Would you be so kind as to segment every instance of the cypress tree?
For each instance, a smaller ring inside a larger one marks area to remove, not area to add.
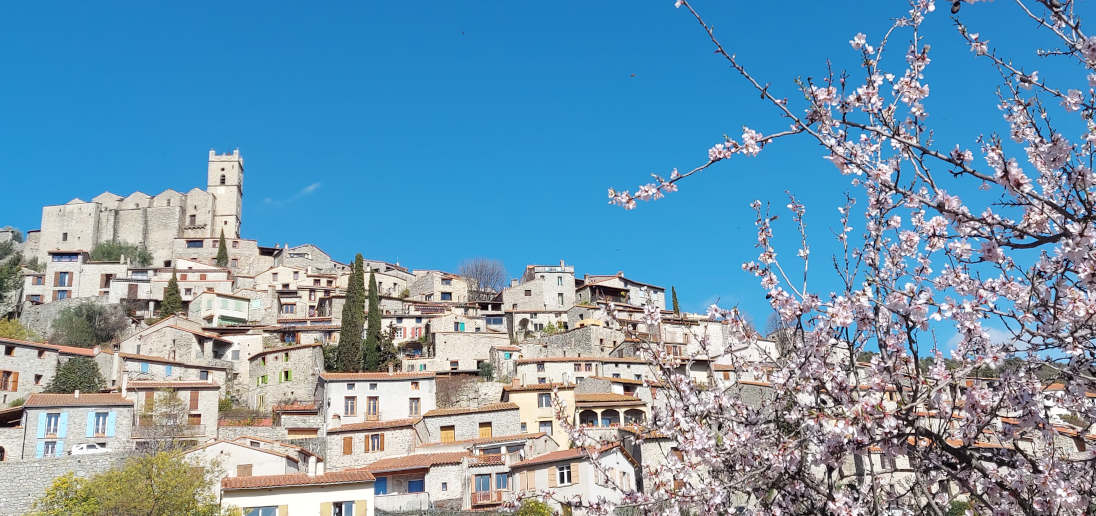
[[[221,229],[218,246],[218,251],[215,262],[218,267],[227,267],[229,260],[226,243],[223,229]]]
[[[338,370],[344,372],[352,372],[361,370],[362,358],[362,338],[365,295],[364,288],[363,261],[362,254],[357,254],[349,280],[345,301],[343,308],[339,342],[336,348],[336,362]]]
[[[364,365],[366,370],[375,371],[382,367],[382,345],[381,328],[382,322],[379,303],[379,295],[375,278],[373,271],[370,271],[368,297],[369,302],[364,351]]]
[[[672,305],[673,311],[676,315],[680,315],[680,309],[676,292],[676,288],[673,286],[671,287],[672,295]]]
[[[182,311],[182,301],[175,270],[164,291],[163,298],[160,308],[160,316],[170,316]]]

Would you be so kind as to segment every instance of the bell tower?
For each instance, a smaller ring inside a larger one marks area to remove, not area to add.
[[[211,230],[209,237],[217,238],[223,229],[226,238],[238,238],[240,233],[240,227],[242,208],[242,189],[244,169],[244,162],[238,149],[233,150],[231,154],[218,154],[212,148],[209,152],[207,190],[214,198],[212,205]]]

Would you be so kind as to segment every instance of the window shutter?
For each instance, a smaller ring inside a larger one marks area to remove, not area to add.
[[[571,482],[576,485],[580,483],[579,477],[579,473],[581,462],[575,462],[570,464],[571,478]]]
[[[550,466],[547,471],[548,475],[548,487],[553,488],[557,487],[558,483],[558,470],[556,466]]]
[[[13,372],[11,377],[11,381],[10,390],[13,391],[18,391],[18,385],[19,373],[17,372]]]
[[[39,440],[36,444],[36,458],[42,458],[44,454],[44,442],[40,441]]]
[[[190,410],[198,410],[199,394],[199,390],[190,391],[190,402],[189,406]]]
[[[354,502],[354,510],[353,514],[360,516],[366,516],[368,513],[368,500],[358,500]]]
[[[320,516],[333,516],[333,506],[331,502],[322,502],[320,505]]]
[[[289,516],[288,505],[279,505],[277,511],[277,516]]]
[[[352,437],[348,436],[343,438],[343,455],[348,455],[352,454],[352,448],[353,450],[352,441]]]
[[[363,451],[367,453],[371,451],[372,451],[371,446],[371,435],[365,433],[364,438],[364,446]]]
[[[59,419],[59,424],[57,436],[60,438],[64,438],[67,437],[68,413],[61,413]]]
[[[63,286],[61,285],[60,284],[60,272],[55,272],[53,284],[55,287],[58,286]]]
[[[379,450],[377,451],[384,451],[384,433],[380,434]]]
[[[63,456],[64,452],[64,443],[62,440],[58,440],[57,442],[56,440],[55,451],[55,457],[59,457]]]
[[[86,428],[85,437],[92,437],[94,432],[95,415],[96,415],[94,411],[89,411],[87,415],[87,421]]]
[[[37,432],[36,437],[40,439],[45,436],[46,424],[46,412],[41,412],[38,416],[38,421]],[[41,451],[38,455],[41,456]]]
[[[154,403],[154,391],[146,391],[144,395],[144,402],[146,406],[146,409],[151,410]]]
[[[115,432],[117,417],[116,411],[109,411],[107,420],[106,437],[115,437]]]

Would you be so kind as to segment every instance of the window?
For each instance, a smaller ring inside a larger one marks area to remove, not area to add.
[[[457,361],[450,361],[449,366],[450,364],[450,371],[454,371],[458,370],[459,366],[459,362]]]
[[[44,277],[42,276],[37,276],[37,275],[32,277],[32,285],[43,285],[44,283]]]
[[[575,363],[574,366],[574,371],[577,372],[581,372],[582,370],[581,364],[579,363]]]
[[[440,442],[448,442],[450,443],[455,441],[455,426],[451,425],[440,427]]]
[[[454,322],[454,332],[459,332],[460,330],[460,323],[458,322]]]
[[[612,373],[612,378],[620,378],[620,373]]]
[[[299,278],[299,273],[298,271],[294,271],[293,274],[293,280],[298,280]]]
[[[552,435],[552,431],[553,427],[552,421],[540,421],[538,424],[538,431],[550,436]]]
[[[60,413],[47,413],[46,418],[46,427],[45,431],[46,435],[56,435],[58,431],[60,417]]]
[[[57,272],[57,283],[55,286],[63,287],[72,286],[72,272]]]
[[[524,296],[527,297],[531,297],[532,293],[532,291],[530,290],[524,290]]]
[[[271,274],[271,281],[273,282],[277,282],[278,280],[278,272],[277,274],[276,272]]]
[[[411,383],[410,381],[410,389],[413,390],[419,390],[420,388],[420,382],[416,381],[412,381]]]
[[[567,485],[571,484],[571,467],[568,463],[568,465],[561,465],[556,467],[557,481],[558,485]]]
[[[356,403],[357,399],[356,396],[345,396],[344,399],[344,415],[348,416],[352,416],[356,415]]]
[[[447,286],[452,284],[452,280],[447,278],[448,279],[443,279],[441,280],[441,284]]]
[[[547,378],[545,377],[538,377],[538,384],[546,384],[547,382]]]
[[[409,398],[409,416],[416,416],[420,415],[421,407],[421,402],[420,398]]]
[[[347,390],[354,390],[355,388],[355,383],[348,383],[346,387]]]
[[[6,345],[4,349],[4,355],[7,356],[13,356],[14,354],[15,347],[10,345]]]
[[[200,274],[199,276],[199,280],[204,281],[207,279],[207,275],[205,274]]]
[[[213,241],[212,242],[212,247],[214,248],[218,248],[219,246],[219,241],[215,240]]]
[[[420,479],[409,480],[407,483],[407,489],[408,493],[420,493],[425,491],[424,486],[424,479],[420,478]]]
[[[232,248],[234,248],[234,249],[239,247],[239,242],[234,240],[232,243]]]
[[[43,452],[45,456],[56,456],[56,441],[46,441],[43,448]]]
[[[66,253],[64,254],[53,254],[51,260],[54,262],[78,262],[78,254],[74,253]]]
[[[207,381],[209,378],[209,371],[207,370],[201,370],[199,373],[199,379],[203,381]]]
[[[369,386],[369,390],[376,390],[378,385],[377,383],[370,383]]]
[[[202,248],[203,246],[203,241],[201,240],[187,240],[185,246],[186,244],[186,248]]]
[[[281,313],[284,314],[295,314],[295,310],[296,306],[295,304],[283,304],[281,308]]]
[[[94,436],[102,436],[106,435],[107,422],[108,418],[108,412],[98,412],[94,414],[94,422],[93,420],[94,428]]]
[[[441,295],[440,299],[443,301],[451,301],[452,299],[452,293],[450,292],[441,292],[440,296]]]
[[[563,284],[563,278],[562,276],[558,276],[557,279],[557,284],[558,286],[562,286]]]
[[[479,493],[486,492],[490,491],[490,474],[480,474],[475,476],[474,481],[474,491]]]
[[[332,516],[354,516],[354,502],[350,501],[343,501],[339,502],[335,502],[333,505],[333,509]]]
[[[233,268],[238,267],[238,259],[234,258],[230,260],[230,266],[233,267]]]
[[[350,436],[343,436],[343,455],[349,455],[353,453],[353,438]]]
[[[441,485],[441,490],[443,491],[447,491],[447,486],[448,486],[447,482],[442,482]]]
[[[508,489],[509,479],[509,475],[502,473],[496,473],[495,476],[496,485],[495,486],[497,490],[504,490]]]
[[[527,423],[523,422],[521,423],[520,424],[520,429],[521,433],[526,433],[528,430]]]
[[[225,185],[226,183],[226,176],[225,174],[221,174],[219,178],[219,184],[221,185]]]
[[[511,352],[505,352],[504,355],[504,359],[506,360],[510,360],[512,356]]]
[[[289,361],[290,355],[289,357],[289,352],[284,352],[283,355],[283,360],[285,361]]]
[[[39,374],[35,374],[34,377],[34,384],[36,385],[40,385],[43,378],[43,375]]]
[[[588,372],[592,372],[592,363],[586,363],[585,366],[585,371]]]
[[[551,397],[551,393],[539,393],[538,396],[538,407],[543,408],[552,407]]]
[[[61,240],[65,243],[68,239],[68,233],[63,231]]]
[[[288,382],[292,381],[292,377],[291,370],[284,370],[283,372],[282,370],[281,381],[284,382]]]
[[[493,430],[491,422],[482,422],[478,424],[479,436],[481,438],[489,438],[493,436]]]
[[[371,396],[367,398],[367,415],[373,416],[377,416],[379,412],[379,398],[375,396]]]
[[[369,451],[384,451],[384,442],[382,434],[373,434],[369,436]]]
[[[193,293],[193,289],[191,288],[185,288],[184,291],[184,296],[192,296]]]

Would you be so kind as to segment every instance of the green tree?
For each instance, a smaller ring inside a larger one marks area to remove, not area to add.
[[[0,337],[19,340],[36,341],[40,339],[36,333],[22,325],[17,319],[11,318],[0,319]]]
[[[478,369],[478,375],[488,381],[494,380],[494,369],[493,365],[489,362],[486,361],[479,364]]]
[[[128,262],[137,266],[146,267],[152,263],[153,256],[146,247],[113,240],[112,241],[102,242],[96,245],[91,251],[89,256],[92,261],[106,261],[115,262],[120,261],[124,255]]]
[[[673,286],[671,287],[672,295],[672,305],[673,311],[676,315],[680,315],[680,309],[678,299],[676,292],[676,288]]]
[[[21,272],[21,264],[22,258],[21,254],[16,253],[0,264],[0,297],[21,287],[23,279]]]
[[[168,316],[176,314],[182,311],[182,300],[175,271],[173,270],[172,276],[167,286],[164,291],[163,298],[159,311],[161,316]]]
[[[227,247],[223,229],[222,229],[220,234],[217,253],[215,262],[218,267],[227,267],[229,262]]]
[[[105,306],[90,301],[86,301],[74,306],[66,307],[60,311],[52,323],[52,333],[49,338],[50,342],[56,344],[83,347],[92,347],[110,342],[126,328],[127,320],[118,306]]]
[[[362,363],[362,338],[364,319],[365,294],[364,289],[364,267],[362,255],[357,254],[350,277],[342,313],[342,317],[339,341],[336,350],[336,362],[338,371],[349,372],[360,371]]]
[[[545,503],[541,501],[533,499],[524,499],[514,515],[517,516],[552,516],[554,511]]]
[[[368,371],[376,371],[381,369],[383,365],[382,348],[382,320],[380,312],[380,299],[374,273],[370,271],[368,290],[368,317],[365,329],[366,333],[363,356],[364,369]]]
[[[70,473],[57,478],[35,503],[31,514],[42,516],[80,515],[88,516],[113,515],[179,515],[212,516],[222,513],[214,494],[215,475],[212,467],[188,463],[177,451],[140,455],[129,459],[121,468],[109,470],[89,478],[80,478]]]
[[[94,393],[100,391],[106,384],[95,361],[91,358],[85,357],[73,357],[59,366],[54,376],[50,381],[45,390],[48,393],[71,393],[77,390]]]

